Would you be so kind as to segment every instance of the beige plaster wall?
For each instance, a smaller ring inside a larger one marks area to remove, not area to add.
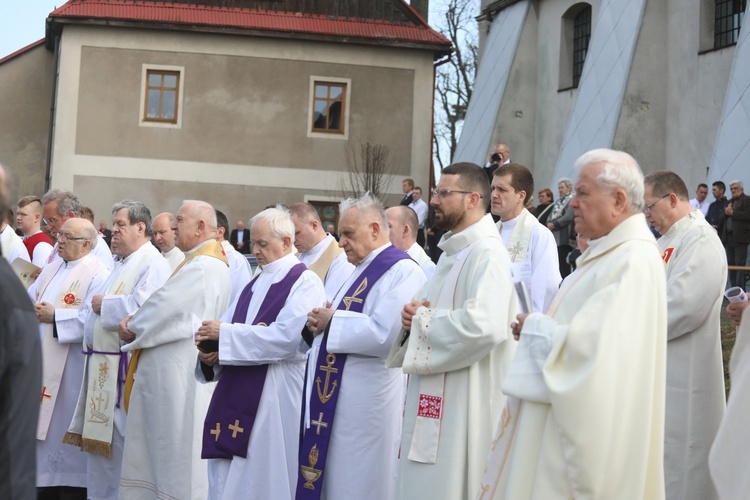
[[[11,193],[13,200],[29,194],[42,195],[45,187],[44,182],[49,126],[50,106],[52,87],[53,56],[42,44],[0,65],[0,146],[0,162],[12,173]]]
[[[360,65],[287,60],[262,57],[115,49],[83,46],[81,53],[81,74],[78,99],[76,150],[77,155],[121,156],[210,163],[241,164],[248,163],[278,168],[306,168],[322,170],[338,170],[344,167],[344,146],[366,139],[390,146],[392,156],[398,159],[397,174],[409,175],[413,120],[414,70],[397,68],[376,68]],[[139,126],[142,67],[143,63],[184,67],[184,99],[181,129]],[[311,76],[351,79],[350,96],[349,141],[332,138],[308,137],[308,114]]]
[[[349,144],[356,145],[363,139],[392,142],[397,168],[388,193],[398,198],[403,177],[411,177],[421,184],[427,185],[430,153],[433,72],[432,53],[418,50],[209,34],[192,34],[107,27],[66,26],[63,33],[62,56],[56,124],[67,124],[56,128],[52,177],[53,186],[75,190],[97,213],[107,213],[112,203],[124,197],[157,197],[161,185],[170,186],[168,193],[176,199],[216,197],[235,201],[235,190],[220,191],[226,185],[263,194],[241,197],[250,214],[266,205],[291,198],[298,199],[337,199],[342,172],[344,139],[308,138],[306,132],[310,74],[352,79]],[[141,75],[142,63],[185,66],[185,99],[182,128],[165,129],[138,127]],[[171,189],[188,185],[202,188],[185,194]],[[107,192],[117,182],[119,192]],[[261,127],[252,124],[266,118]]]

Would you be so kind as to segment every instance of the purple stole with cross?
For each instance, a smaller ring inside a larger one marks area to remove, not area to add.
[[[310,398],[310,425],[304,432],[300,448],[300,473],[297,484],[296,500],[316,500],[320,498],[327,454],[339,391],[341,386],[347,354],[335,354],[327,352],[327,337],[323,337],[316,363],[313,388]],[[398,261],[411,258],[407,254],[394,246],[390,246],[377,255],[360,276],[354,282],[338,305],[337,309],[362,313],[365,299],[376,282]]]
[[[235,456],[246,458],[251,432],[257,412],[263,389],[268,365],[255,366],[224,366],[221,377],[214,392],[204,421],[203,442],[201,459],[218,458],[231,459]],[[305,265],[301,263],[291,268],[284,278],[270,287],[252,324],[257,325],[268,325],[274,322],[285,303],[294,284],[306,269]],[[252,289],[257,276],[243,290],[237,303],[231,323],[245,322],[247,313],[253,294]]]

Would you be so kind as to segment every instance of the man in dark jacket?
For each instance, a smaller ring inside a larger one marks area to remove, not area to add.
[[[743,183],[738,180],[730,183],[730,189],[732,197],[726,205],[719,219],[719,224],[722,228],[722,238],[727,254],[728,266],[745,266],[747,262],[747,253],[750,242],[750,196],[745,195]],[[739,286],[744,271],[729,272],[731,282],[733,286]]]

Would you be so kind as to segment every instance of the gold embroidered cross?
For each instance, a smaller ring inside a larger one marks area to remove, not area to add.
[[[356,302],[361,304],[363,301],[363,299],[358,298],[358,295],[365,291],[368,285],[368,281],[366,276],[351,296],[342,298],[346,308],[347,312],[350,308],[352,303]]]
[[[236,419],[234,425],[230,424],[228,427],[232,432],[232,438],[236,438],[237,436],[237,432],[242,433],[244,432],[244,428],[240,427],[239,424],[239,420]]]
[[[318,420],[312,420],[311,423],[312,425],[317,427],[316,434],[316,435],[320,435],[320,429],[321,427],[326,428],[328,427],[328,423],[324,422],[323,419],[323,412],[320,412],[319,415]]]
[[[210,430],[210,434],[215,435],[215,441],[218,441],[220,434],[221,430],[220,429],[220,424],[218,421],[216,424],[216,428]]]
[[[50,399],[52,398],[52,395],[46,393],[46,386],[44,386],[41,394],[40,403],[44,403],[43,402],[45,398]]]

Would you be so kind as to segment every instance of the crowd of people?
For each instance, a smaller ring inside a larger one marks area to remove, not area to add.
[[[745,301],[729,304],[727,314],[740,328],[732,364],[732,397],[726,406],[719,323],[729,266],[746,264],[750,204],[740,181],[731,181],[732,200],[725,199],[723,182],[714,183],[715,203],[706,203],[707,186],[701,185],[692,201],[682,178],[667,169],[644,175],[635,159],[621,151],[602,149],[587,152],[576,161],[577,180],[559,179],[557,201],[549,188],[538,191],[539,205],[533,208],[534,178],[527,166],[511,161],[508,144],[498,143],[485,166],[458,162],[443,169],[427,203],[412,179],[404,180],[401,204],[386,208],[371,192],[341,202],[336,236],[308,202],[268,207],[230,231],[227,216],[206,201],[187,200],[173,213],[155,215],[141,201],[119,200],[97,230],[75,193],[58,189],[18,200],[16,223],[23,237],[8,237],[9,223],[0,228],[0,314],[0,497],[17,499],[462,499],[742,499],[750,489],[745,449],[750,446],[747,353],[750,324]],[[6,171],[0,166],[0,213],[10,204]]]

